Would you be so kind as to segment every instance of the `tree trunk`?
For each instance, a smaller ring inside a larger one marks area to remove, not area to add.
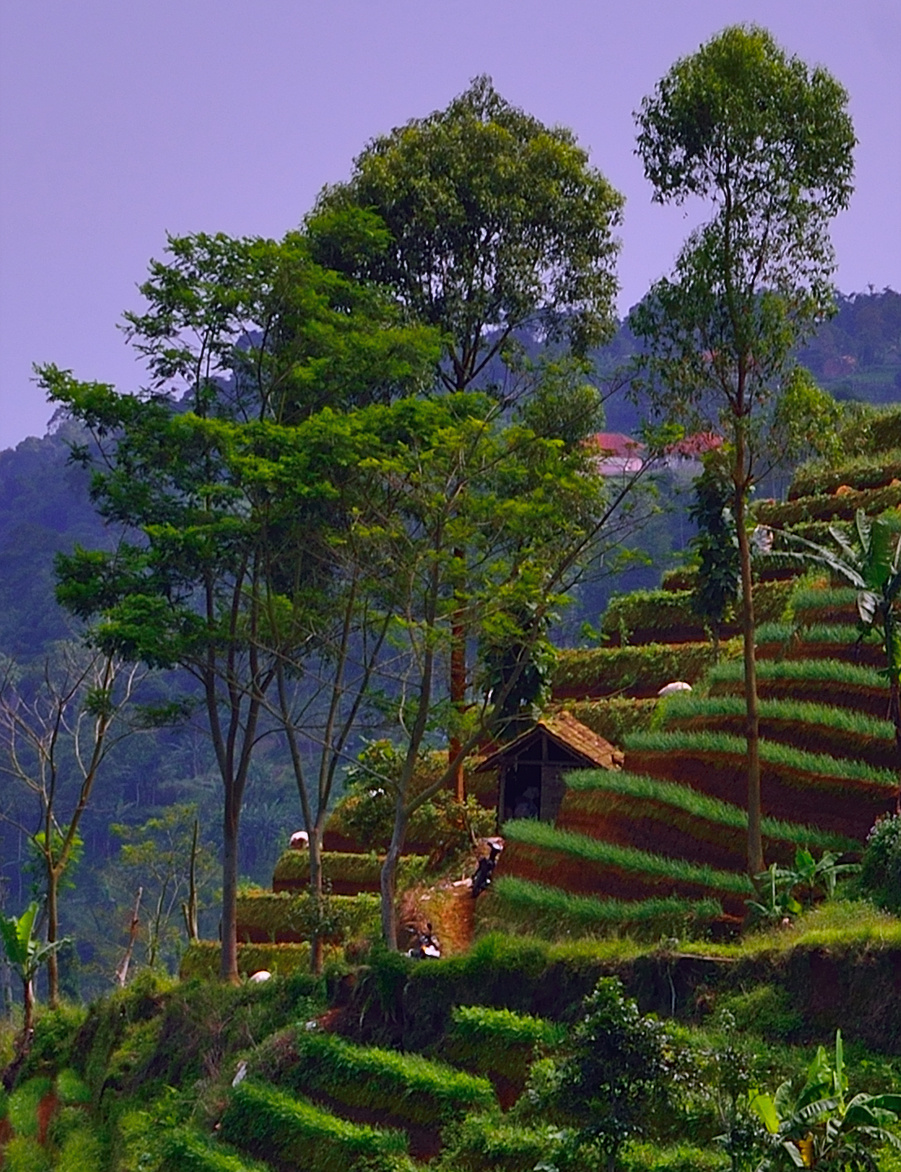
[[[744,686],[746,709],[747,808],[748,818],[747,857],[748,874],[752,877],[764,870],[761,824],[761,778],[759,744],[759,716],[756,671],[755,626],[750,545],[745,522],[745,495],[743,491],[736,491],[735,519],[739,550],[742,593],[741,620],[743,642]]]
[[[33,1027],[34,1009],[34,985],[33,978],[23,980],[23,996],[24,1008],[22,1038],[23,1048],[28,1048]]]
[[[47,944],[55,944],[58,938],[58,893],[59,875],[51,863],[47,868]],[[52,949],[47,958],[48,986],[48,1003],[53,1010],[59,1007],[59,970],[57,949]]]
[[[308,846],[310,853],[310,888],[311,896],[316,905],[314,922],[316,926],[311,935],[311,972],[317,976],[321,974],[323,965],[323,944],[322,933],[318,930],[321,920],[323,885],[322,846],[322,828],[318,823],[311,828],[309,835]]]
[[[397,867],[405,839],[407,820],[406,815],[398,811],[392,837],[380,875],[381,903],[381,919],[383,940],[390,950],[397,951],[397,926],[396,903]]]
[[[225,785],[225,796],[223,826],[223,877],[220,976],[223,981],[233,984],[240,984],[237,963],[236,905],[238,870],[238,839],[240,808],[240,800],[235,793],[235,783]]]

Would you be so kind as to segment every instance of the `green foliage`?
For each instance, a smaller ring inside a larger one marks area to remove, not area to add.
[[[693,1146],[689,1143],[673,1145],[660,1145],[651,1143],[629,1142],[619,1156],[622,1172],[725,1172],[729,1167],[728,1157],[715,1150]]]
[[[601,623],[601,634],[609,639],[614,639],[624,644],[634,641],[637,634],[642,635],[641,642],[659,641],[646,636],[652,633],[664,634],[676,627],[693,627],[701,635],[703,626],[692,606],[692,593],[688,591],[660,590],[635,591],[625,595],[615,595],[609,602]]]
[[[897,915],[901,915],[901,814],[879,819],[868,836],[861,862],[859,885],[861,892],[882,908]]]
[[[439,328],[449,356],[440,378],[453,390],[463,390],[496,354],[505,355],[512,330],[534,323],[553,338],[567,338],[581,352],[611,333],[610,311],[615,289],[612,263],[619,247],[611,232],[619,221],[622,199],[595,169],[569,129],[546,126],[504,100],[486,77],[479,77],[446,108],[373,140],[355,160],[351,181],[324,190],[308,222],[316,256],[325,264],[373,278],[392,287],[414,318]],[[374,212],[386,229],[390,246],[378,253],[360,245],[360,215]]]
[[[867,666],[826,659],[772,660],[758,661],[757,668],[759,680],[765,683],[773,681],[784,682],[791,689],[796,692],[808,687],[813,690],[825,683],[834,683],[847,693],[880,692],[884,690],[884,681],[877,670]],[[712,693],[716,693],[741,682],[742,666],[740,662],[722,662],[711,669],[707,681]]]
[[[246,1158],[211,1142],[195,1131],[183,1128],[165,1128],[159,1136],[158,1149],[162,1157],[158,1172],[264,1172],[269,1166]]]
[[[801,522],[839,520],[853,521],[857,511],[862,509],[873,516],[901,505],[901,485],[891,484],[880,489],[870,490],[856,490],[836,496],[812,496],[781,503],[762,501],[755,506],[754,516],[757,523],[778,529],[797,525]]]
[[[305,1168],[312,1172],[412,1172],[412,1165],[405,1154],[406,1138],[403,1132],[382,1130],[351,1123],[276,1090],[244,1082],[235,1088],[221,1121],[221,1136],[227,1141],[254,1155]]]
[[[45,1096],[52,1092],[54,1082],[50,1077],[30,1077],[14,1090],[9,1096],[6,1117],[17,1135],[31,1138],[37,1135],[38,1125],[38,1105]]]
[[[557,852],[568,858],[578,859],[597,866],[612,867],[651,879],[691,884],[714,891],[745,895],[749,890],[749,881],[745,875],[717,870],[708,866],[693,864],[681,859],[666,857],[559,829],[546,823],[530,820],[517,820],[505,823],[504,832],[510,843],[520,843],[538,849],[537,862],[541,865],[541,851],[548,851],[547,868],[552,871],[554,863],[550,852]]]
[[[804,1026],[804,1016],[793,1004],[789,991],[783,987],[770,984],[759,984],[746,993],[734,993],[722,998],[721,1011],[731,1015],[738,1030],[760,1036],[774,1041],[787,1042],[798,1035]]]
[[[720,627],[738,599],[740,573],[737,538],[731,508],[733,489],[721,453],[713,452],[705,456],[703,472],[694,482],[694,499],[688,514],[696,523],[699,531],[689,544],[697,558],[698,568],[696,585],[690,595],[693,613],[709,622],[718,636]]]
[[[258,971],[265,970],[280,976],[293,977],[309,970],[310,962],[310,946],[308,942],[276,944],[255,944],[243,943],[238,945],[238,972],[244,978]],[[214,942],[199,941],[191,944],[181,958],[179,973],[182,980],[196,980],[213,981],[218,971],[219,951]],[[326,957],[335,955],[326,948]]]
[[[702,935],[712,922],[722,915],[722,907],[716,899],[694,901],[675,897],[655,898],[627,901],[575,895],[556,887],[502,875],[493,882],[491,903],[477,908],[479,925],[489,922],[526,935],[532,934],[551,940],[593,936],[622,935],[634,939],[655,942],[662,938],[693,939]]]
[[[821,1046],[807,1071],[805,1081],[797,1094],[793,1094],[790,1082],[783,1083],[773,1096],[761,1093],[751,1094],[751,1104],[770,1134],[771,1153],[760,1166],[758,1172],[797,1167],[832,1167],[857,1172],[868,1172],[876,1167],[871,1154],[875,1148],[890,1145],[901,1151],[901,1093],[874,1095],[862,1093],[850,1097],[844,1067],[841,1031],[836,1031],[834,1066],[828,1059],[825,1049]]]
[[[52,1168],[50,1153],[33,1138],[29,1136],[17,1135],[12,1138],[6,1146],[4,1152],[4,1166],[7,1172],[51,1172]]]

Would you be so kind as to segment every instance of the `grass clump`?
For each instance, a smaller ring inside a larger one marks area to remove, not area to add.
[[[510,1010],[478,1006],[459,1006],[452,1011],[451,1022],[446,1041],[449,1055],[455,1063],[488,1076],[500,1077],[521,1087],[525,1082],[536,1047],[549,1048],[559,1045],[565,1035],[564,1027],[532,1015],[515,1013]]]
[[[553,1156],[559,1147],[558,1130],[550,1127],[526,1128],[503,1122],[494,1117],[471,1116],[444,1133],[445,1146],[440,1158],[433,1166],[436,1172],[527,1172],[539,1167],[554,1167]]]

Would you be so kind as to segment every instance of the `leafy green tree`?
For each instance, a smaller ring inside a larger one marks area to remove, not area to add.
[[[613,233],[620,221],[623,199],[596,170],[569,129],[548,126],[506,101],[483,75],[446,107],[373,140],[355,160],[350,181],[323,189],[308,223],[318,258],[328,265],[390,287],[408,313],[440,331],[444,353],[437,375],[447,390],[459,392],[498,377],[497,363],[516,366],[510,357],[519,350],[514,332],[528,329],[545,340],[569,343],[579,355],[613,334],[614,266],[619,244]],[[452,701],[461,715],[467,706],[466,630],[461,609],[449,665]],[[381,229],[388,245],[373,250],[372,239]],[[450,740],[449,756],[459,757],[460,740]],[[458,797],[463,798],[462,771],[457,772]],[[461,576],[469,553],[461,548]]]
[[[93,499],[102,516],[125,534],[114,552],[80,550],[59,560],[59,600],[93,627],[96,643],[135,662],[185,668],[199,683],[223,789],[223,857],[222,976],[237,981],[235,905],[240,814],[255,746],[282,716],[282,733],[293,736],[282,688],[286,672],[296,673],[305,648],[321,649],[318,633],[326,621],[344,631],[346,592],[336,608],[330,595],[333,537],[346,524],[332,484],[340,467],[340,429],[323,417],[316,442],[298,453],[295,429],[329,401],[346,408],[420,390],[430,382],[438,350],[431,331],[402,322],[391,299],[314,265],[302,237],[292,233],[281,242],[200,236],[169,240],[170,262],[153,264],[145,287],[148,312],[127,317],[132,341],[148,361],[153,384],[145,395],[121,394],[102,384],[82,383],[51,365],[39,372],[50,397],[86,428],[96,447],[77,449],[76,456],[93,468]],[[297,459],[282,460],[292,447]]]
[[[705,456],[703,472],[694,483],[694,499],[688,513],[698,526],[698,532],[690,544],[698,559],[698,581],[692,597],[692,610],[710,625],[713,633],[714,644],[718,648],[722,623],[738,597],[739,575],[739,556],[734,524],[729,506],[733,495],[731,483],[718,451]]]
[[[567,339],[581,352],[612,334],[612,308],[617,286],[613,267],[619,245],[612,232],[619,223],[623,199],[595,169],[569,129],[548,126],[507,102],[482,75],[446,107],[374,139],[355,160],[351,180],[324,189],[308,222],[318,258],[330,267],[363,275],[393,289],[415,319],[436,327],[443,335],[445,358],[439,376],[448,390],[463,391],[509,346],[514,330],[531,325],[549,338]],[[387,236],[387,247],[372,250],[371,241],[380,228]]]
[[[641,1015],[634,1000],[625,996],[619,978],[601,978],[595,990],[584,1002],[582,1015],[572,1031],[564,1058],[558,1062],[549,1084],[549,1105],[558,1117],[576,1128],[570,1145],[575,1167],[583,1167],[582,1159],[594,1150],[602,1155],[607,1172],[616,1172],[619,1150],[628,1139],[645,1134],[653,1111],[667,1100],[671,1073],[670,1046],[664,1025],[654,1017]]]
[[[828,233],[829,220],[847,206],[851,193],[854,137],[844,89],[824,70],[787,56],[766,31],[751,25],[726,28],[693,55],[676,62],[638,111],[638,150],[657,202],[680,204],[695,196],[712,206],[712,218],[692,233],[677,259],[673,276],[658,281],[630,317],[631,328],[644,344],[645,390],[654,409],[694,430],[719,432],[728,455],[741,581],[741,616],[744,650],[748,776],[748,868],[752,875],[762,871],[759,723],[754,652],[754,615],[750,536],[747,515],[749,492],[771,466],[828,434],[833,421],[827,400],[793,359],[794,349],[832,309],[834,256]]]
[[[137,668],[124,668],[115,653],[98,651],[86,654],[68,647],[59,651],[54,661],[47,660],[40,680],[17,679],[11,664],[0,684],[0,773],[15,782],[37,806],[36,825],[24,826],[37,858],[41,890],[47,911],[47,944],[53,947],[59,939],[60,893],[82,850],[81,827],[99,776],[103,773],[109,753],[136,729],[123,718],[141,679]],[[55,946],[46,953],[50,1005],[57,1006],[59,997],[59,970]]]

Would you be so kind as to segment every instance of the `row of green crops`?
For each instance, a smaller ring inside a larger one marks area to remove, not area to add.
[[[311,960],[309,943],[238,943],[238,970],[240,975],[245,977],[262,970],[282,976],[288,976],[309,971]],[[221,950],[217,941],[196,941],[191,944],[182,957],[179,968],[179,975],[182,980],[216,980],[218,976]],[[341,952],[327,947],[326,958],[338,956]]]
[[[548,870],[552,869],[551,852],[585,863],[645,876],[651,880],[690,884],[714,891],[745,895],[753,890],[747,876],[692,863],[682,859],[666,857],[559,829],[549,824],[531,820],[514,820],[505,823],[504,831],[508,846],[519,843],[548,852]],[[510,858],[516,858],[513,850]]]
[[[247,936],[263,938],[273,942],[280,937],[295,936],[302,940],[309,940],[317,926],[326,939],[338,941],[356,936],[377,934],[379,918],[379,896],[366,893],[350,896],[328,896],[318,909],[316,903],[309,893],[259,891],[239,893],[237,900],[237,916],[239,941]]]
[[[853,519],[858,509],[864,509],[870,516],[901,505],[901,484],[891,484],[882,488],[858,491],[854,490],[834,496],[805,496],[784,503],[764,501],[759,502],[754,509],[755,520],[760,524],[778,528],[797,524],[803,521],[837,518],[848,520]]]
[[[891,742],[894,738],[894,727],[891,722],[853,709],[842,709],[814,702],[779,698],[759,701],[759,716],[774,720],[826,727],[871,740]],[[719,694],[703,697],[687,693],[668,697],[660,706],[660,723],[663,728],[669,728],[683,721],[698,717],[745,715],[744,699],[737,696]]]
[[[560,651],[554,672],[553,687],[555,694],[566,695],[601,696],[627,692],[642,693],[656,692],[663,685],[675,679],[693,683],[700,679],[716,661],[716,653],[710,642],[677,645],[651,644],[631,647],[582,649]],[[733,639],[720,645],[720,658],[737,658],[741,652],[740,640]]]
[[[838,647],[850,648],[854,645],[856,638],[854,631],[847,623],[832,624],[818,623],[800,626],[794,623],[762,623],[757,630],[757,641],[759,645],[770,644],[788,644],[795,640],[801,644],[810,643],[834,644]],[[867,641],[867,645],[876,646],[875,636]]]
[[[869,692],[874,691],[887,695],[885,679],[878,670],[869,666],[825,659],[796,660],[761,660],[757,666],[758,679],[763,683],[778,680],[801,686],[807,684],[814,686],[824,684],[834,684],[849,691]],[[743,683],[743,664],[739,661],[721,662],[710,669],[706,682],[712,693],[720,687]]]
[[[892,790],[897,787],[897,776],[890,770],[873,767],[863,762],[845,759],[837,760],[827,754],[813,753],[771,741],[760,741],[760,761],[775,766],[840,779],[855,780]],[[741,758],[746,755],[746,744],[744,738],[723,733],[704,731],[652,731],[630,734],[626,741],[627,750],[669,753],[699,752]]]
[[[281,1166],[295,1166],[310,1172],[413,1172],[415,1166],[406,1154],[407,1140],[405,1133],[354,1124],[272,1088],[243,1082],[234,1089],[221,1121],[221,1137],[241,1150]]]
[[[566,1032],[561,1025],[530,1015],[517,1014],[510,1010],[478,1006],[458,1006],[453,1011],[446,1044],[448,1057],[455,1063],[484,1075],[503,1078],[521,1086],[525,1081],[536,1047],[553,1048],[563,1040]]]
[[[804,587],[796,590],[791,597],[791,607],[795,623],[799,623],[857,622],[857,590],[853,587],[812,588]]]
[[[705,623],[693,609],[693,592],[689,589],[670,588],[639,591],[612,597],[602,620],[601,631],[606,638],[624,643],[634,640],[640,635],[640,642],[652,642],[654,632],[665,639],[667,632],[675,628],[688,628],[701,633],[705,631]],[[777,621],[783,616],[793,588],[792,580],[759,582],[754,590],[755,610],[758,622]],[[728,617],[734,625],[735,615]]]
[[[253,1068],[254,1074],[283,1088],[316,1099],[324,1097],[345,1106],[389,1113],[396,1125],[439,1127],[472,1111],[496,1110],[497,1102],[493,1088],[486,1079],[415,1054],[402,1054],[392,1050],[356,1045],[336,1035],[301,1027],[294,1028],[289,1039],[275,1038],[270,1048],[264,1048]]]
[[[362,889],[378,890],[382,861],[375,853],[363,854],[325,851],[322,857],[324,879],[333,884],[344,884],[357,886]],[[273,875],[274,888],[301,888],[309,886],[309,857],[307,851],[287,850],[278,858]],[[417,882],[426,870],[427,856],[408,855],[400,859],[398,867],[398,883],[407,886]]]
[[[892,480],[901,478],[901,449],[875,454],[866,454],[835,464],[810,463],[799,468],[794,475],[788,493],[788,500],[794,500],[803,497],[834,493],[837,488],[846,485],[857,490],[869,490],[883,487],[890,484]]]
[[[742,808],[719,800],[692,788],[625,771],[604,771],[598,770],[568,774],[564,810],[570,805],[602,816],[610,807],[612,795],[634,801],[636,813],[652,814],[654,807],[658,807],[662,818],[671,822],[685,819],[716,824],[734,830],[746,831],[748,813]],[[815,827],[764,817],[762,821],[762,832],[768,840],[821,850],[845,851],[859,849],[859,842]]]
[[[574,894],[557,887],[512,876],[501,876],[493,883],[491,901],[480,901],[477,910],[480,926],[489,927],[502,923],[507,930],[554,940],[576,937],[622,935],[653,941],[661,938],[697,936],[722,915],[722,906],[716,898],[690,900],[673,896],[632,901],[599,898]]]

